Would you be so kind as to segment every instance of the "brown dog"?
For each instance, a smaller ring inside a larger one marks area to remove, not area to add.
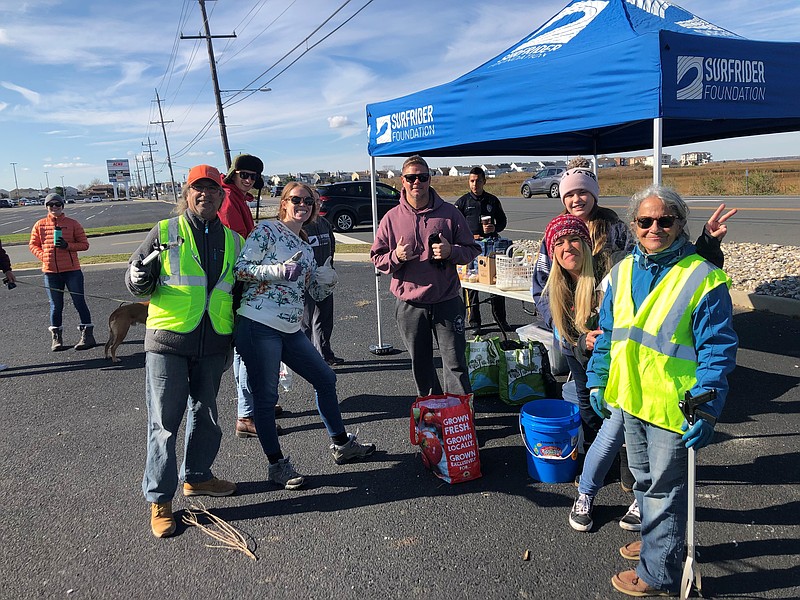
[[[113,311],[109,318],[109,338],[105,345],[105,358],[109,358],[109,351],[113,362],[122,362],[116,355],[117,347],[123,342],[128,332],[131,325],[141,324],[145,324],[147,319],[149,302],[137,302],[135,303],[123,304]]]

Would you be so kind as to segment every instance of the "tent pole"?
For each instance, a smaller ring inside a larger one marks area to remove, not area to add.
[[[374,266],[377,318],[377,344],[370,346],[370,351],[376,355],[383,355],[388,354],[393,351],[393,347],[388,344],[384,344],[382,340],[382,322],[381,309],[380,286],[380,273]],[[373,240],[377,237],[378,219],[377,196],[377,177],[375,157],[371,155],[370,160],[370,184],[373,222]]]
[[[653,143],[654,150],[653,163],[653,183],[660,186],[662,179],[662,169],[661,160],[663,147],[662,126],[662,118],[654,118]]]

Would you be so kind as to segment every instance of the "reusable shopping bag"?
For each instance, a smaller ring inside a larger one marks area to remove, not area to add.
[[[412,444],[420,446],[423,464],[438,477],[449,483],[460,483],[481,477],[479,454],[472,404],[472,395],[463,396],[451,395],[432,395],[418,398],[411,406],[410,439]]]
[[[467,340],[466,356],[469,373],[469,379],[474,397],[497,396],[499,389],[499,383],[500,355],[494,342],[500,339],[496,337],[492,338],[477,336],[472,340]]]
[[[511,405],[521,405],[533,400],[548,398],[548,387],[553,379],[545,347],[541,342],[532,340],[526,341],[507,340],[502,342],[495,341],[498,352],[501,358],[499,367],[499,396],[502,401]]]

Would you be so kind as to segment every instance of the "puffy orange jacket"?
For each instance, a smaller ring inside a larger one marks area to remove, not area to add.
[[[56,217],[49,215],[34,223],[29,244],[29,249],[42,263],[42,272],[49,273],[67,272],[81,269],[77,254],[78,251],[86,251],[90,246],[84,230],[79,222],[63,215]],[[53,233],[56,226],[61,227],[62,237],[68,244],[67,250],[54,247]]]

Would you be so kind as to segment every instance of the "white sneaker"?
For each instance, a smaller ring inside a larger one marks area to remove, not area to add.
[[[625,516],[620,520],[619,524],[621,528],[628,531],[637,532],[641,531],[641,517],[638,503],[635,499],[630,506]]]

